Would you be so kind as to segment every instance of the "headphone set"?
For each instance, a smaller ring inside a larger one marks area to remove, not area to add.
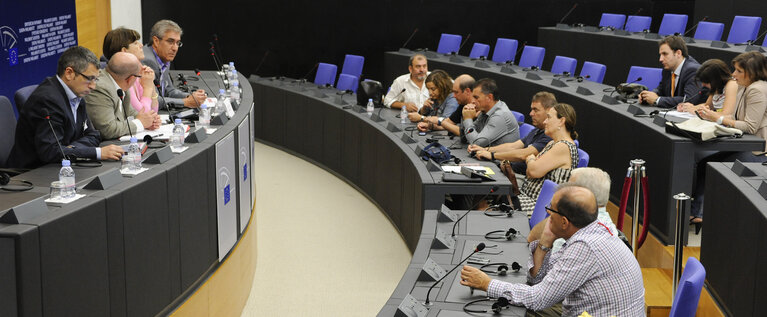
[[[481,271],[489,275],[506,276],[509,269],[508,263],[490,263],[482,266],[480,268]],[[516,273],[518,273],[522,267],[519,263],[515,261],[511,265],[511,269]],[[495,271],[488,268],[493,266],[498,266]]]
[[[518,234],[518,231],[513,228],[509,228],[508,230],[497,230],[489,232],[485,234],[485,239],[499,241],[510,241],[515,238]]]
[[[14,192],[21,192],[30,190],[35,187],[30,181],[22,180],[12,180],[11,177],[10,172],[6,171],[0,171],[0,190]],[[11,184],[12,181],[16,184]]]
[[[463,308],[464,312],[469,313],[486,313],[489,311],[486,309],[482,310],[476,309],[470,309],[469,306],[485,302],[493,302],[491,309],[494,314],[500,314],[502,310],[509,308],[510,305],[508,300],[504,297],[500,297],[496,300],[485,298],[481,299],[472,301],[464,304]]]
[[[501,203],[496,205],[492,205],[485,209],[484,214],[491,217],[512,217],[514,210],[512,207],[505,203]]]

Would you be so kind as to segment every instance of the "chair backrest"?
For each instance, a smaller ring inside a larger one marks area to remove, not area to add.
[[[535,128],[533,125],[525,123],[523,123],[519,126],[519,130],[520,138],[523,138],[527,136],[531,131],[535,129]]]
[[[339,75],[337,83],[336,88],[341,91],[350,90],[356,93],[356,91],[359,85],[359,81],[357,77],[349,74],[343,74],[343,73]]]
[[[577,64],[577,60],[573,58],[562,56],[556,56],[554,60],[552,65],[551,72],[555,74],[561,74],[565,72],[568,72],[570,76],[574,76]]]
[[[590,157],[589,157],[588,153],[583,150],[579,148],[578,149],[578,153],[579,159],[577,168],[578,167],[579,168],[583,167],[587,167],[589,162]]]
[[[6,162],[14,143],[16,123],[16,119],[12,105],[9,99],[4,96],[0,96],[0,167],[5,167]]]
[[[342,68],[341,74],[346,74],[354,76],[358,78],[361,77],[365,59],[363,56],[347,54],[345,57],[344,62]]]
[[[327,85],[334,86],[335,82],[335,79],[337,71],[337,66],[333,64],[319,63],[315,77],[314,83],[319,86]]]
[[[469,55],[470,58],[479,58],[483,55],[486,59],[489,55],[490,45],[479,43],[474,43],[474,44],[471,51]]]
[[[662,76],[662,68],[658,68],[635,66],[631,66],[626,82],[629,83],[633,82],[641,84],[645,86],[651,90],[655,89],[659,84],[661,80]],[[637,80],[640,76],[642,79],[638,81]]]
[[[437,53],[445,54],[449,54],[455,51],[457,55],[458,53],[462,38],[460,35],[458,35],[443,33],[438,44]]]
[[[626,21],[625,30],[629,32],[641,32],[650,29],[652,18],[649,16],[639,16],[629,15]]]
[[[518,45],[518,41],[513,39],[502,38],[498,38],[493,52],[492,61],[498,63],[505,63],[508,61],[514,61]]]
[[[603,13],[598,26],[601,27],[612,27],[616,29],[622,29],[626,20],[626,16],[623,14]]]
[[[731,25],[727,40],[730,43],[743,43],[755,40],[761,25],[762,18],[755,16],[735,16]]]
[[[658,33],[658,34],[662,36],[676,34],[674,33],[684,34],[688,19],[688,16],[683,14],[664,14]]]
[[[706,275],[705,269],[701,263],[693,257],[689,257],[687,261],[682,275],[679,282],[675,296],[674,296],[669,317],[691,317],[695,316],[701,292]]]
[[[544,180],[544,181],[534,208],[533,213],[529,221],[529,225],[531,229],[538,223],[548,217],[548,214],[545,208],[550,202],[557,187],[557,184],[550,180]]]
[[[716,41],[720,41],[723,34],[724,27],[723,23],[708,22],[704,21],[700,21],[697,26],[694,36],[695,39],[707,40]]]
[[[37,87],[39,85],[35,84],[36,85],[31,85],[23,87],[17,90],[14,95],[14,99],[16,106],[14,110],[17,118],[18,119],[19,114],[24,104],[31,94]]]
[[[580,75],[586,79],[598,83],[602,83],[606,72],[606,66],[602,64],[586,61],[583,65],[581,70]]]
[[[545,53],[545,48],[541,47],[533,46],[529,46],[529,45],[524,47],[520,60],[519,65],[521,67],[528,67],[535,66],[541,69]]]
[[[512,113],[516,119],[519,124],[520,122],[520,124],[524,122],[524,114],[523,114],[519,112],[511,110]]]

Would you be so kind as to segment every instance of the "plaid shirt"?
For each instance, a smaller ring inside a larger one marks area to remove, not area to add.
[[[644,316],[644,287],[640,268],[632,253],[621,240],[609,233],[601,223],[594,221],[571,236],[559,251],[547,253],[537,276],[532,276],[528,270],[528,284],[513,284],[496,280],[491,281],[488,290],[488,296],[495,298],[504,295],[512,304],[521,305],[535,311],[544,309],[563,301],[563,316],[576,316],[585,311],[594,316]],[[528,263],[528,267],[533,267],[533,253],[538,246],[538,240],[529,245],[531,254]]]

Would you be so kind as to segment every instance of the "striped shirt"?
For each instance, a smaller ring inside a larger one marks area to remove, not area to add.
[[[601,223],[594,221],[571,236],[559,251],[547,253],[537,275],[532,277],[528,269],[528,284],[514,284],[496,280],[491,281],[488,288],[488,295],[493,298],[504,296],[514,305],[523,305],[533,311],[545,309],[559,302],[563,302],[563,316],[576,316],[585,311],[594,316],[644,316],[644,287],[640,268],[632,253],[619,238],[609,233]],[[534,241],[529,246],[531,254],[528,261],[528,267],[533,267],[533,253],[538,246],[538,241]]]

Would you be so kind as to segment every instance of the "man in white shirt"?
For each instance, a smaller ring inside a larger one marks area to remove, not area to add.
[[[429,98],[429,92],[425,84],[425,80],[428,74],[428,69],[427,60],[425,56],[421,54],[416,54],[410,58],[408,67],[409,73],[398,77],[393,82],[389,91],[384,99],[384,106],[391,108],[400,109],[405,106],[408,112],[413,112],[418,111]]]

